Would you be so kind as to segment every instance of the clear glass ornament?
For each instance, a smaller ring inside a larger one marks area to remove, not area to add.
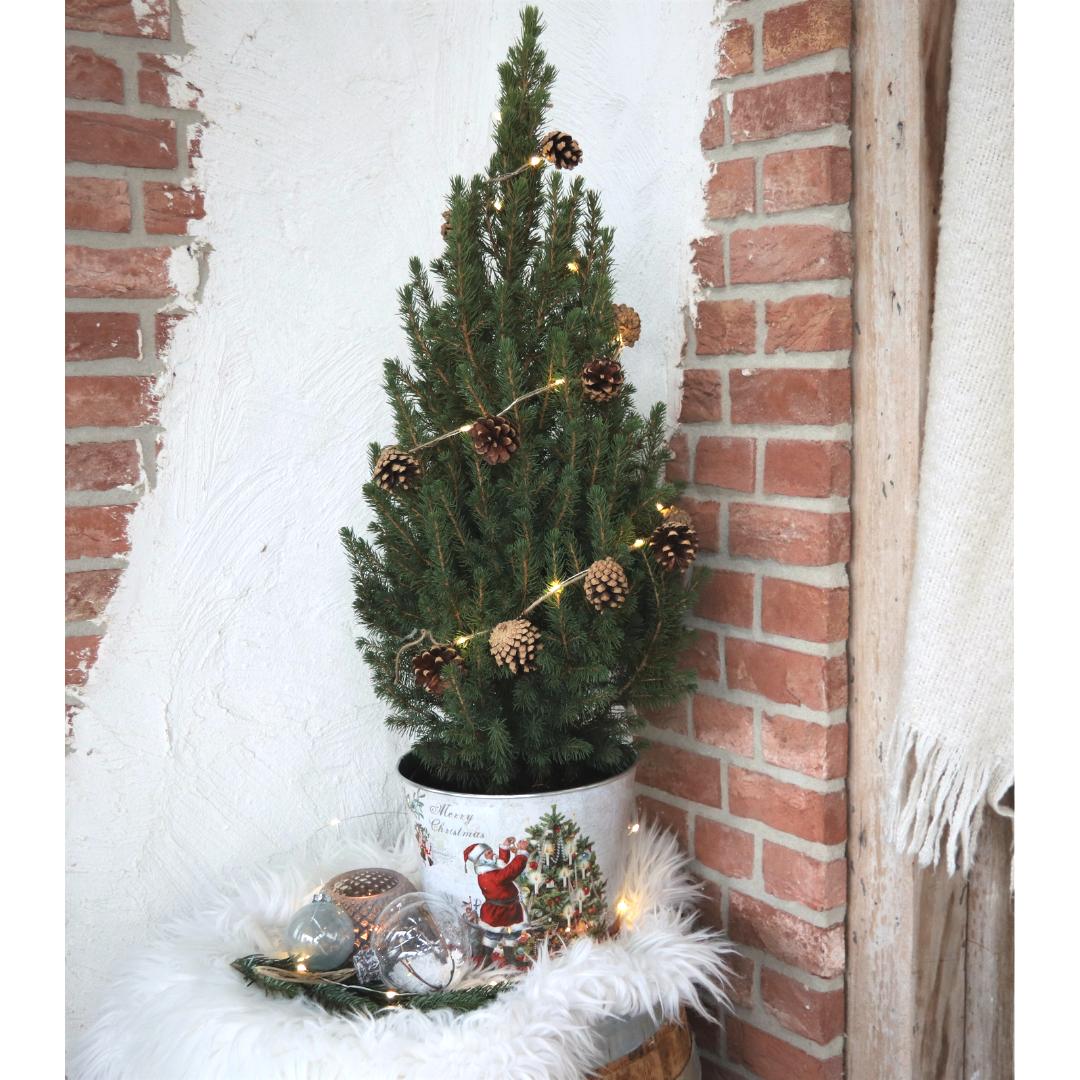
[[[447,989],[471,968],[473,956],[472,929],[451,903],[433,894],[413,893],[393,900],[380,915],[372,940],[372,950],[378,961],[382,978],[387,985],[402,993],[425,993]]]
[[[295,957],[310,970],[318,972],[339,969],[347,965],[355,946],[355,931],[352,920],[326,893],[315,893],[311,902],[295,913],[285,930],[284,945],[290,955]]]

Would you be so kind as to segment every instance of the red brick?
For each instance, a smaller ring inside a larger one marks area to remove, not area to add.
[[[754,972],[755,964],[753,958],[743,955],[735,954],[725,958],[731,972],[731,998],[733,1003],[744,1008],[750,1008],[752,1004]]]
[[[101,615],[116,589],[121,571],[117,570],[97,570],[68,573],[65,576],[65,616],[67,621],[81,621],[97,619]]]
[[[640,716],[655,727],[680,733],[687,734],[689,730],[688,713],[688,703],[684,697],[672,705],[663,707],[640,709]]]
[[[847,369],[759,369],[750,371],[732,370],[730,377],[733,423],[798,424],[837,424],[849,421],[851,414],[851,375]]]
[[[696,630],[689,645],[683,650],[679,660],[679,666],[684,669],[695,671],[700,679],[708,681],[719,681],[721,674],[721,669],[719,657],[719,636],[711,631]]]
[[[161,182],[148,182],[143,184],[146,232],[150,234],[182,235],[186,233],[189,221],[202,219],[205,215],[203,193],[197,189],[188,190],[177,184]]]
[[[153,378],[138,376],[71,376],[66,379],[66,426],[70,428],[91,427],[131,427],[156,421],[157,413],[156,400],[153,393]]]
[[[729,507],[728,549],[731,555],[770,560],[793,565],[820,566],[847,562],[850,554],[850,513],[821,513],[784,507],[737,503]]]
[[[701,132],[700,141],[702,149],[707,151],[721,147],[724,142],[725,127],[723,103],[721,98],[716,98],[710,103],[705,124]]]
[[[669,442],[669,449],[672,455],[666,466],[666,476],[669,481],[689,483],[690,477],[690,455],[689,442],[685,433],[677,432],[671,438]]]
[[[710,880],[702,880],[702,890],[697,899],[696,906],[703,922],[712,927],[719,929],[724,929],[724,887]]]
[[[636,798],[637,809],[642,819],[654,822],[676,835],[683,850],[687,850],[689,828],[687,811],[649,796],[638,794]]]
[[[851,81],[848,73],[824,73],[737,91],[733,94],[731,120],[733,142],[775,138],[792,132],[816,130],[836,124],[844,124],[849,120],[851,108]]]
[[[822,779],[837,779],[847,775],[849,730],[846,724],[822,725],[780,715],[765,714],[762,725],[762,744],[764,760],[771,764]]]
[[[852,242],[850,233],[820,225],[792,224],[737,230],[730,236],[730,276],[732,284],[802,281],[851,277],[852,270]]]
[[[822,978],[833,978],[843,974],[845,950],[844,926],[842,922],[826,928],[819,927],[759,900],[730,890],[728,932],[735,942],[761,949],[781,961]]]
[[[782,704],[798,704],[821,711],[828,711],[846,704],[846,657],[826,658],[766,644],[728,637],[725,644],[728,688],[756,693]]]
[[[176,124],[170,120],[140,118],[107,113],[69,111],[66,115],[66,160],[96,164],[111,164],[145,168],[171,169],[177,167]]]
[[[766,156],[763,163],[763,205],[767,214],[822,205],[846,204],[850,199],[852,188],[852,169],[850,152],[847,147],[823,146],[777,153]]]
[[[685,422],[709,421],[722,419],[722,372],[698,369],[688,369],[683,374],[682,402],[680,421]]]
[[[91,442],[65,445],[65,467],[66,489],[82,491],[104,491],[125,486],[132,487],[140,482],[140,459],[137,444],[132,440],[106,443]]]
[[[170,280],[168,265],[171,248],[165,247],[110,249],[68,245],[66,249],[66,295],[70,297],[99,298],[165,298],[174,294],[175,290]]]
[[[718,623],[747,628],[753,626],[754,604],[754,578],[752,574],[714,569],[710,569],[694,608],[695,614]]]
[[[848,444],[834,441],[813,441],[770,439],[766,445],[764,476],[764,490],[771,494],[817,497],[850,494],[851,454]]]
[[[65,54],[65,96],[72,99],[105,101],[122,104],[124,95],[122,69],[115,61],[98,53],[91,49],[78,46],[67,46]]]
[[[166,108],[198,109],[201,103],[202,92],[190,82],[184,80],[179,70],[170,63],[170,57],[157,53],[139,53],[140,69],[137,75],[138,98],[141,103]]]
[[[721,287],[725,284],[724,271],[723,236],[714,235],[692,241],[692,266],[701,283],[706,286]]]
[[[69,229],[79,229],[112,232],[125,232],[131,229],[131,207],[126,180],[83,177],[65,177],[65,227]]]
[[[694,694],[692,706],[694,736],[699,741],[744,757],[752,757],[754,752],[754,714],[752,708],[703,694]]]
[[[745,492],[753,492],[755,485],[756,444],[754,439],[720,436],[708,436],[698,439],[695,462],[695,481],[700,484]]]
[[[727,1048],[729,1059],[749,1069],[761,1080],[843,1080],[843,1057],[837,1056],[824,1060],[816,1058],[787,1042],[747,1023],[734,1016],[729,1016],[726,1021]]]
[[[714,164],[706,189],[707,217],[711,219],[729,219],[743,213],[753,213],[755,206],[755,166],[752,157]]]
[[[136,5],[130,0],[65,0],[66,25],[68,29],[92,32],[101,32],[113,35],[166,39],[170,37],[169,0],[140,0]]]
[[[718,59],[716,71],[717,77],[724,78],[747,73],[753,71],[753,27],[747,20],[738,19],[724,25],[722,35],[717,45]]]
[[[68,361],[104,359],[118,357],[137,359],[141,358],[139,315],[132,313],[67,312],[65,316],[66,323],[65,338],[65,356]]]
[[[155,315],[154,321],[155,343],[158,359],[164,357],[171,345],[177,325],[186,317],[187,312],[160,312]]]
[[[850,0],[806,0],[806,2],[791,5],[765,13],[762,33],[764,66],[768,70],[808,56],[836,49],[847,49],[850,44],[852,16]]]
[[[775,897],[799,903],[819,911],[829,910],[843,905],[846,899],[847,862],[842,858],[825,862],[810,857],[802,853],[766,840],[763,847],[763,877],[766,891]]]
[[[847,638],[849,597],[847,587],[823,588],[798,582],[774,578],[764,578],[762,585],[762,629],[769,633],[821,643],[841,641]]]
[[[697,334],[696,355],[753,354],[756,344],[756,318],[754,302],[744,300],[727,301],[703,301],[698,304],[696,327]]]
[[[689,514],[698,535],[699,544],[702,550],[715,552],[720,550],[720,503],[706,500],[697,500],[684,495],[680,497],[679,506]]]
[[[65,537],[66,559],[91,558],[103,558],[120,555],[130,550],[128,535],[128,521],[134,508],[130,505],[117,506],[87,507],[70,507],[66,509]]]
[[[695,820],[695,858],[703,864],[728,877],[745,879],[752,877],[754,866],[754,838],[750,833],[698,816]]]
[[[783,1027],[823,1046],[845,1032],[845,995],[842,989],[823,991],[814,990],[778,971],[763,966],[761,976],[761,992],[764,1005]]]
[[[755,772],[732,765],[729,769],[729,810],[733,815],[763,822],[778,830],[811,841],[824,844],[840,844],[846,839],[846,797],[843,791],[824,793],[813,791]]]
[[[86,683],[90,669],[96,660],[99,646],[101,640],[100,636],[88,636],[65,637],[66,686],[80,686]]]
[[[766,353],[787,352],[813,352],[851,349],[852,343],[852,315],[850,298],[817,294],[780,301],[766,301],[765,310],[767,332],[765,346]]]
[[[721,764],[716,759],[678,748],[654,743],[644,753],[637,769],[637,781],[646,786],[656,788],[682,798],[717,808],[721,807]]]

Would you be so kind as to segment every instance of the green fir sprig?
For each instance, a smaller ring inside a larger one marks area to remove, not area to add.
[[[249,984],[261,987],[268,995],[292,998],[304,996],[334,1014],[375,1013],[390,1008],[404,1007],[424,1011],[446,1008],[461,1012],[471,1011],[490,1003],[508,984],[503,983],[487,984],[457,990],[447,990],[421,994],[393,994],[389,998],[385,989],[362,987],[355,983],[318,983],[279,979],[267,974],[264,969],[295,970],[291,960],[253,954],[233,961],[231,965]]]

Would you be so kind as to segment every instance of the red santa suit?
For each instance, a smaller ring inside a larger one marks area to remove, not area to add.
[[[477,883],[485,899],[480,909],[479,918],[482,923],[494,928],[506,928],[525,922],[525,915],[515,880],[525,868],[528,859],[523,852],[511,859],[511,851],[506,848],[499,848],[499,859],[506,865],[477,873]]]

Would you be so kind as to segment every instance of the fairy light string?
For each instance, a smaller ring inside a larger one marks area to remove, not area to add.
[[[547,589],[526,606],[517,617],[524,618],[546,601],[560,594],[568,587],[584,579],[588,573],[588,568],[567,578],[554,580],[548,585]],[[401,645],[395,657],[395,680],[399,677],[401,656],[406,652],[428,640],[432,646],[446,647],[447,643],[437,641],[428,629],[424,628],[417,636]],[[456,636],[451,643],[460,648],[476,638],[488,636],[496,627],[487,628]],[[638,537],[627,546],[630,551],[641,551],[648,544],[648,538]],[[658,502],[655,507],[665,519],[678,509],[674,506],[666,506]]]
[[[502,416],[523,402],[539,395],[545,394],[566,384],[566,377],[560,377],[544,385],[519,396],[493,415]],[[441,434],[431,439],[412,446],[403,452],[412,454],[428,448],[457,435],[467,435],[472,429],[474,422],[469,422]]]

